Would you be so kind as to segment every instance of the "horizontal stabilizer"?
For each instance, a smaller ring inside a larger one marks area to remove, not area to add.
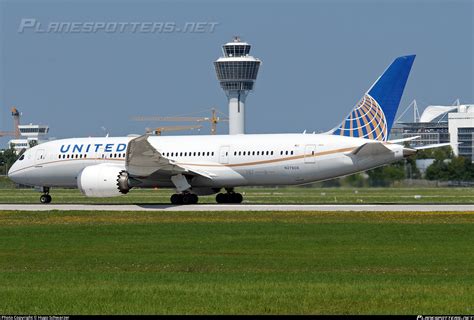
[[[362,145],[357,148],[351,152],[354,155],[367,157],[377,155],[383,153],[393,152],[382,143],[374,142],[370,142]]]
[[[388,142],[393,144],[394,143],[400,143],[414,140],[419,138],[422,136],[412,136],[414,137],[402,138],[404,139],[389,140]]]
[[[450,146],[450,143],[441,143],[439,144],[435,144],[423,146],[415,147],[412,149],[419,150],[430,149],[434,148],[438,148],[448,146]]]

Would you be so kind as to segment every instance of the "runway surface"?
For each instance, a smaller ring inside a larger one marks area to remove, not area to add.
[[[75,210],[82,211],[370,211],[374,212],[381,211],[418,212],[446,211],[467,212],[474,212],[474,204],[454,204],[450,205],[444,204],[375,204],[353,205],[349,204],[345,205],[334,205],[330,204],[322,205],[260,204],[208,204],[186,205],[144,204],[117,204],[115,205],[105,204],[9,204],[0,204],[0,210],[12,210],[43,211],[50,210],[71,211]]]

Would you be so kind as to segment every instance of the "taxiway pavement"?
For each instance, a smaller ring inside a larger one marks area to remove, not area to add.
[[[396,211],[397,212],[433,212],[437,211],[474,212],[474,204],[366,204],[362,205],[352,204],[284,204],[207,204],[185,205],[147,204],[0,204],[0,210],[48,211],[49,210],[72,211],[186,211],[190,212],[195,211],[359,211],[382,212]]]

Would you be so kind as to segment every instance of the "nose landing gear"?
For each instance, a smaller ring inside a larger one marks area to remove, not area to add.
[[[52,197],[49,194],[50,187],[43,187],[43,195],[40,196],[40,201],[42,204],[46,204],[51,202],[52,201]]]
[[[51,202],[52,198],[50,195],[46,194],[40,196],[40,201],[42,204],[46,204]]]

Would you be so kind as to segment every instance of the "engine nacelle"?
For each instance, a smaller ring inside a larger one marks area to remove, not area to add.
[[[77,184],[80,191],[85,195],[89,197],[108,197],[117,196],[128,193],[130,189],[128,186],[128,175],[124,167],[104,164],[97,165],[89,166],[82,170],[77,179]]]

